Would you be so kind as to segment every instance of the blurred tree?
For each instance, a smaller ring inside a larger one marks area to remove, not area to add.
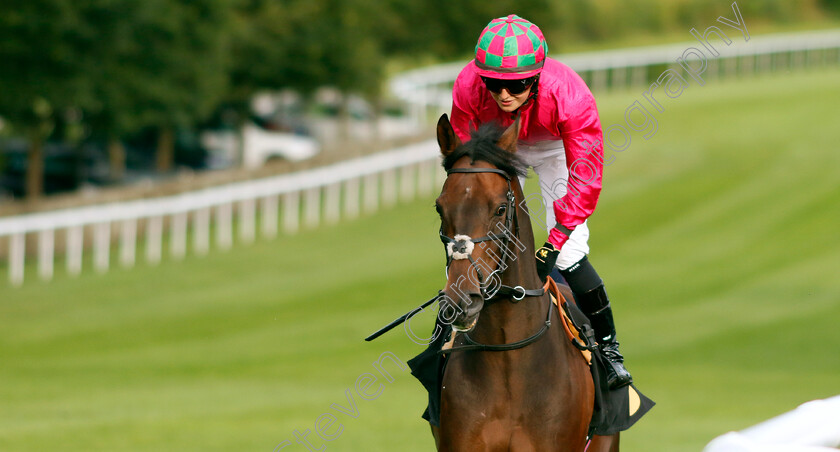
[[[142,75],[143,50],[135,34],[134,18],[143,19],[136,16],[136,2],[124,1],[87,0],[75,3],[87,25],[80,28],[80,35],[84,37],[86,52],[79,57],[84,59],[84,64],[90,71],[87,80],[90,85],[91,99],[81,106],[94,136],[105,138],[110,164],[110,180],[115,181],[122,180],[125,170],[125,151],[121,141],[123,136],[134,132],[143,126],[134,105],[136,95],[133,86],[144,82]]]
[[[43,144],[53,131],[56,113],[89,100],[84,68],[77,59],[80,49],[77,30],[80,19],[71,0],[7,0],[0,4],[0,62],[0,114],[21,134],[25,135],[29,141],[26,181],[27,198],[37,200],[43,192]]]
[[[176,127],[189,126],[215,108],[227,88],[232,5],[229,0],[196,0],[189,2],[161,0],[11,0],[3,2],[0,19],[0,83],[4,88],[0,97],[0,114],[30,139],[30,148],[27,167],[27,192],[29,197],[38,197],[42,191],[43,156],[42,143],[51,133],[55,112],[74,107],[81,108],[90,126],[99,134],[108,137],[113,177],[121,176],[124,160],[120,138],[143,127],[153,126],[161,130],[156,166],[163,171],[171,169],[173,160],[172,132]]]
[[[481,0],[466,0],[455,2],[444,0],[430,0],[423,2],[407,0],[387,0],[382,2],[389,6],[386,10],[391,13],[384,16],[378,27],[374,30],[381,41],[386,55],[431,55],[436,58],[450,58],[468,56],[473,52],[479,34],[491,19],[516,14],[532,21],[545,30],[550,29],[555,22],[551,0],[499,0],[492,2]]]
[[[17,134],[29,137],[27,193],[36,198],[42,191],[43,142],[53,133],[55,119],[73,111],[75,130],[82,130],[80,121],[109,142],[113,177],[119,178],[125,163],[120,141],[138,130],[153,127],[159,130],[157,165],[162,171],[173,167],[174,130],[193,125],[220,106],[238,112],[241,121],[248,115],[250,100],[257,91],[290,88],[306,95],[323,86],[335,87],[345,96],[340,111],[347,118],[347,94],[358,94],[380,106],[386,61],[395,58],[417,65],[419,61],[470,58],[480,29],[492,18],[514,13],[537,23],[549,37],[550,51],[557,52],[570,40],[614,39],[627,34],[677,30],[708,23],[718,15],[729,16],[729,8],[708,0],[642,0],[632,8],[616,0],[498,0],[428,1],[399,0],[89,0],[4,0],[0,5],[0,114]],[[795,7],[784,0],[758,0],[741,6],[747,20],[786,21],[822,17],[839,11],[835,0],[804,0]]]
[[[229,48],[232,19],[231,3],[227,0],[195,0],[188,2],[177,2],[170,0],[122,0],[124,9],[121,13],[128,25],[126,47],[110,54],[115,59],[110,69],[113,73],[101,72],[102,77],[117,81],[113,89],[123,91],[124,101],[111,105],[105,104],[105,110],[124,118],[128,113],[129,119],[122,122],[137,126],[154,126],[160,130],[156,161],[159,172],[172,169],[174,154],[174,130],[179,127],[188,127],[211,113],[223,96],[228,86]]]
[[[267,0],[239,0],[235,6],[231,31],[231,49],[230,88],[224,99],[225,107],[232,109],[241,116],[248,116],[250,99],[259,89],[281,89],[287,82],[286,69],[288,65],[289,42],[292,38],[291,29],[288,24],[291,11],[280,2]]]
[[[378,32],[380,19],[389,17],[388,10],[376,0],[239,0],[233,36],[232,90],[227,98],[227,105],[239,113],[240,119],[248,115],[248,101],[259,90],[293,89],[306,95],[323,86],[332,86],[344,94],[357,93],[375,101],[380,95],[384,72],[384,57],[381,48],[381,36]],[[340,107],[342,123],[346,124],[346,101]]]
[[[235,4],[231,34],[230,88],[226,93],[221,106],[228,120],[232,118],[241,125],[251,115],[251,99],[260,91],[276,91],[284,89],[292,89],[304,94],[309,94],[328,81],[328,74],[322,63],[327,47],[316,25],[324,13],[325,5],[323,0],[300,1],[256,0],[237,0]]]
[[[384,77],[384,57],[375,31],[379,24],[383,11],[378,3],[368,0],[325,0],[325,11],[329,11],[324,20],[312,23],[316,35],[320,35],[323,48],[322,68],[325,73],[324,84],[338,89],[342,94],[339,105],[339,114],[340,136],[345,139],[349,136],[349,94],[358,94],[377,104],[380,96]]]

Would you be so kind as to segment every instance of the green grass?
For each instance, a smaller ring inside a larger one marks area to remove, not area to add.
[[[399,329],[371,343],[361,341],[367,334],[431,296],[443,284],[443,260],[431,198],[354,221],[198,258],[71,278],[60,272],[51,284],[30,280],[19,290],[0,285],[0,451],[266,451],[308,429],[312,447],[348,451],[433,450],[427,426],[419,417],[425,402],[425,392],[409,374],[385,363],[395,381],[379,380],[383,390],[375,400],[364,400],[355,392],[356,379],[365,372],[380,376],[372,364],[387,350],[406,360],[421,350]],[[840,212],[840,132],[837,128],[838,69],[690,86],[680,97],[663,103],[656,135],[647,141],[634,133],[632,146],[607,167],[602,201],[592,220],[591,258],[605,280],[614,302],[622,347],[639,388],[659,403],[649,415],[623,436],[623,451],[698,451],[715,435],[752,425],[808,400],[837,394],[840,371],[838,319],[840,315],[840,236],[836,233]],[[641,91],[599,96],[603,124],[617,123]],[[334,414],[342,429],[339,438],[325,443],[314,432],[316,420],[324,413]],[[354,419],[331,405],[349,408],[347,388],[358,413]],[[307,450],[298,443],[283,450]],[[416,328],[425,331],[429,315]]]

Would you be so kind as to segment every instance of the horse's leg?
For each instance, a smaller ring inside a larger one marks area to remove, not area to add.
[[[611,444],[611,446],[608,452],[619,452],[620,434],[621,433],[617,433],[611,436],[612,439]]]
[[[615,434],[610,436],[599,436],[597,435],[593,437],[592,442],[586,452],[619,452],[619,441],[620,433]]]
[[[430,425],[431,430],[435,443],[436,450],[440,449],[439,428],[431,424]]]

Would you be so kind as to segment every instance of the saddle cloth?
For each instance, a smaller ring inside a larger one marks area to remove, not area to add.
[[[552,300],[560,312],[565,333],[569,339],[585,346],[581,354],[588,364],[593,377],[595,392],[594,408],[589,430],[589,436],[598,435],[608,436],[628,429],[656,404],[631,385],[610,391],[606,379],[605,365],[592,339],[593,335],[586,316],[573,303],[569,303],[562,294],[553,279],[548,278],[546,289],[552,296]],[[455,333],[448,325],[442,325],[445,332],[441,334],[422,352],[408,362],[412,375],[421,382],[429,394],[428,403],[422,417],[435,426],[440,426],[440,405],[441,385],[448,355],[437,354],[438,350],[448,348]],[[589,330],[588,334],[580,332]]]
[[[606,363],[597,348],[588,318],[583,313],[576,305],[567,301],[560,291],[554,279],[549,276],[545,285],[546,289],[552,296],[552,300],[558,307],[564,320],[563,324],[570,340],[593,350],[580,350],[589,365],[593,379],[595,394],[594,408],[589,430],[589,437],[596,435],[608,436],[628,429],[634,424],[655,405],[653,401],[637,390],[633,384],[615,389],[609,389],[606,376]]]

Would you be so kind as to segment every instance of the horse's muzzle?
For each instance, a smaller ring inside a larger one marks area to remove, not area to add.
[[[484,300],[480,293],[469,293],[466,297],[452,298],[457,303],[458,309],[451,324],[454,330],[461,332],[467,332],[472,330],[476,325],[480,312],[483,307]]]

